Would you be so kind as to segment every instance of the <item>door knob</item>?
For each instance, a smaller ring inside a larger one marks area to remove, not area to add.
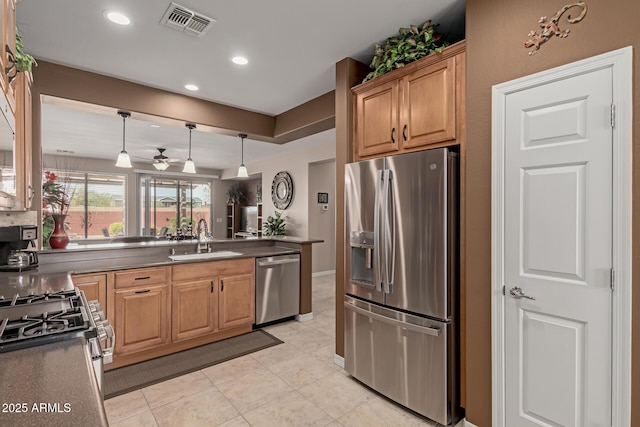
[[[536,300],[536,298],[532,296],[526,295],[522,289],[520,287],[516,286],[517,287],[512,287],[510,290],[510,295],[515,298],[517,299],[522,298],[526,298],[532,300]]]

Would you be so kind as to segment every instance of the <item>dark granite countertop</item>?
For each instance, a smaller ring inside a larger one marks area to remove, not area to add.
[[[89,355],[86,351],[86,343],[82,337],[0,354],[0,425],[28,427],[33,426],[108,426],[106,416]]]
[[[18,295],[40,294],[49,291],[53,292],[74,288],[71,279],[72,274],[92,273],[126,269],[173,265],[191,263],[197,263],[227,259],[249,258],[297,253],[296,249],[292,247],[278,246],[279,241],[297,244],[318,242],[322,240],[311,240],[292,237],[288,239],[256,239],[217,241],[212,242],[212,252],[227,250],[240,253],[237,255],[207,259],[173,261],[169,257],[171,248],[176,249],[176,254],[193,253],[196,242],[166,242],[89,245],[85,248],[45,251],[39,252],[40,264],[37,268],[20,272],[0,272],[0,297],[6,298]]]

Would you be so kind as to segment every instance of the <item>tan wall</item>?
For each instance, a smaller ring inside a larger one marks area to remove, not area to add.
[[[468,420],[479,427],[491,426],[491,392],[490,251],[491,229],[490,225],[491,173],[491,86],[526,75],[630,45],[634,46],[634,147],[637,147],[640,105],[639,64],[638,49],[640,42],[637,29],[640,16],[640,3],[635,0],[622,0],[615,2],[587,1],[589,10],[582,23],[571,25],[562,20],[559,27],[572,31],[566,39],[554,38],[547,42],[535,56],[529,56],[523,45],[529,31],[537,28],[539,16],[551,16],[567,2],[536,2],[505,0],[467,0],[467,95],[466,216],[467,328],[467,390],[466,411]],[[632,425],[640,425],[640,327],[633,330],[632,403]],[[633,206],[634,251],[633,270],[640,271],[640,227],[638,212],[640,197],[634,197]],[[635,195],[640,191],[640,160],[635,152],[633,184]],[[640,283],[634,276],[633,309],[635,316],[640,312]]]
[[[335,177],[335,159],[328,162],[313,163],[309,165],[309,204],[308,208],[309,224],[309,231],[315,236],[323,238],[324,242],[313,245],[312,260],[312,273],[325,272],[335,270],[335,208],[336,204]],[[320,192],[328,193],[328,210],[322,210],[323,204],[318,204],[317,195]]]
[[[263,223],[269,215],[273,215],[276,210],[271,198],[271,188],[273,179],[278,172],[287,171],[292,177],[294,192],[292,203],[287,209],[282,212],[286,219],[288,235],[302,237],[323,238],[309,225],[308,204],[309,163],[330,160],[335,158],[335,146],[332,131],[326,131],[327,141],[311,148],[301,149],[272,158],[246,163],[247,168],[250,174],[261,174],[263,193]],[[222,172],[222,179],[233,177],[237,172],[237,167],[226,169]]]

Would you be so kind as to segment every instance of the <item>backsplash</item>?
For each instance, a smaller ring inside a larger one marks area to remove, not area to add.
[[[0,213],[0,226],[21,225],[37,225],[37,211],[27,211],[25,212],[12,212]]]

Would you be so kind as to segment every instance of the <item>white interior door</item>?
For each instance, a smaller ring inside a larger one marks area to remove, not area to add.
[[[505,425],[510,427],[531,426],[609,426],[611,422],[612,325],[611,320],[612,218],[612,69],[601,69],[509,93],[505,100],[504,207],[504,296],[505,404]]]

